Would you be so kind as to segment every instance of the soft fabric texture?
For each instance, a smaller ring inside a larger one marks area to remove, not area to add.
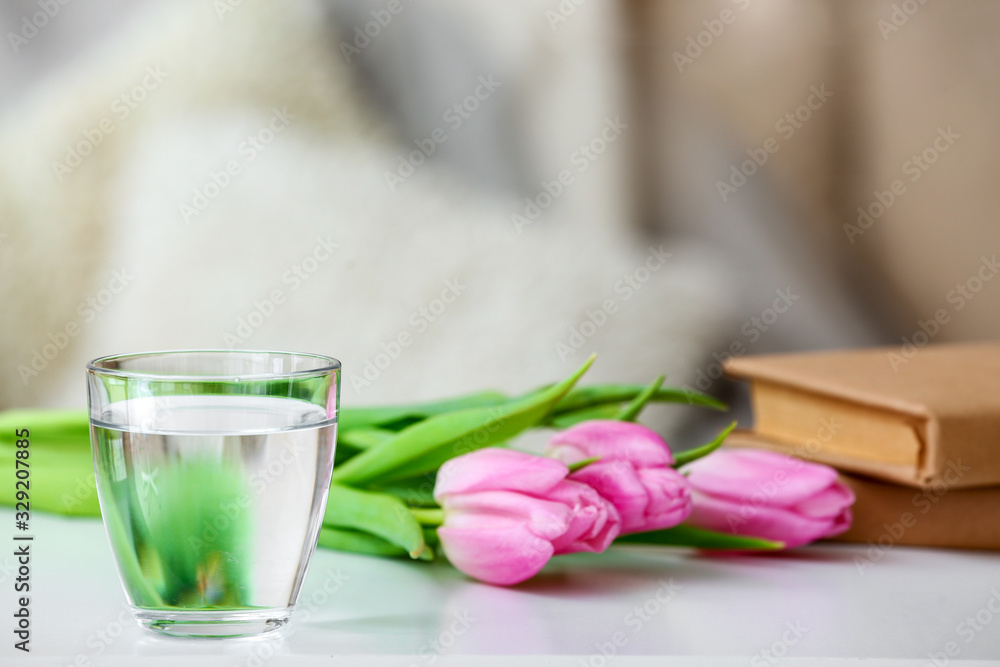
[[[6,310],[0,324],[0,405],[83,405],[82,367],[88,359],[103,354],[177,348],[280,348],[333,354],[344,362],[343,403],[355,405],[433,398],[491,387],[517,393],[567,375],[593,350],[600,358],[587,380],[647,382],[652,373],[666,372],[678,385],[695,380],[695,364],[706,356],[731,316],[731,274],[710,250],[684,242],[643,242],[628,229],[626,131],[530,224],[519,229],[511,220],[569,163],[570,156],[625,108],[611,71],[590,66],[606,59],[613,3],[596,2],[544,41],[558,49],[548,51],[527,25],[547,26],[541,6],[489,3],[450,8],[476,14],[481,54],[472,77],[429,101],[428,126],[405,127],[419,137],[439,124],[450,134],[440,150],[393,190],[385,177],[418,147],[396,135],[396,119],[381,117],[357,86],[365,70],[398,41],[386,33],[349,64],[336,47],[351,23],[330,29],[326,6],[311,0],[247,2],[220,17],[210,3],[185,0],[162,4],[123,33],[35,90],[0,120],[0,216],[6,236],[0,243],[0,297]],[[447,158],[494,114],[522,120],[516,135],[536,152],[521,193],[490,187]],[[462,126],[453,130],[441,113],[490,75],[502,84]],[[57,175],[54,167],[107,117],[116,125],[77,167]],[[151,87],[124,119],[111,110],[111,103],[145,81]],[[652,417],[665,426],[677,423],[677,414]],[[528,85],[543,71],[553,85]],[[522,36],[515,50],[509,34]]]

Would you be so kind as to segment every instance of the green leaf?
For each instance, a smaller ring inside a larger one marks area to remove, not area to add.
[[[723,443],[726,437],[733,431],[738,422],[733,421],[709,443],[687,450],[675,453],[674,456],[675,462],[673,467],[678,468],[711,453],[720,447]]]
[[[347,528],[367,532],[403,549],[413,558],[419,558],[425,546],[420,525],[407,508],[399,499],[389,495],[354,489],[338,484],[332,484],[323,523],[326,527]]]
[[[333,549],[341,551],[380,556],[409,556],[405,549],[372,534],[357,530],[322,526],[317,544],[321,547]],[[433,560],[434,554],[431,548],[426,546],[419,557],[420,560]]]
[[[64,410],[19,409],[0,412],[0,443],[13,445],[18,438],[16,431],[28,428],[32,449],[43,447],[56,449],[90,451],[89,426],[89,413],[85,410]]]
[[[436,415],[403,429],[393,439],[364,451],[333,471],[333,479],[338,482],[356,485],[365,485],[379,479],[386,481],[414,476],[437,469],[443,462],[458,455],[505,441],[539,423],[574,385],[594,361],[592,357],[569,378],[537,394],[498,406],[474,408]]]
[[[647,388],[643,385],[627,384],[598,384],[574,389],[557,405],[553,412],[555,416],[589,407],[607,404],[618,404],[632,400]],[[725,404],[700,392],[672,387],[660,387],[651,399],[655,402],[685,403],[725,411],[729,409]]]
[[[85,448],[81,446],[63,446],[52,440],[46,442],[36,438],[32,430],[29,462],[31,474],[30,498],[32,509],[77,516],[101,516],[95,485],[94,463],[89,444]],[[9,484],[0,484],[0,505],[14,506],[17,501],[16,494],[18,490],[14,483],[17,467],[17,448],[13,442],[9,444],[0,444],[0,478],[12,480]]]
[[[80,516],[100,516],[94,482],[94,461],[90,448],[90,417],[86,410],[10,410],[0,413],[0,476],[11,481],[15,477],[18,449],[16,442],[25,436],[24,429],[30,442],[31,487],[31,503],[34,509]],[[0,504],[14,506],[17,490],[12,483],[0,485]]]
[[[490,407],[508,402],[510,398],[500,392],[492,391],[484,391],[469,395],[429,402],[398,406],[376,407],[342,408],[339,417],[339,428],[346,430],[364,427],[380,427],[392,430],[398,430],[412,423],[435,415],[476,407]]]
[[[155,486],[156,490],[147,503],[140,499],[147,494],[131,479],[115,480],[112,473],[102,474],[102,491],[112,500],[104,505],[110,511],[114,507],[123,512],[123,518],[132,525],[133,538],[114,547],[116,556],[133,551],[137,554],[145,579],[156,588],[168,607],[203,603],[206,583],[219,590],[213,594],[213,604],[220,606],[239,606],[248,604],[253,582],[250,561],[237,557],[225,558],[226,554],[246,554],[255,542],[255,526],[250,512],[240,510],[250,494],[249,482],[241,465],[231,462],[205,459],[160,467]],[[207,525],[216,531],[209,537],[204,531]],[[136,601],[146,607],[150,601]]]
[[[716,532],[683,524],[669,529],[626,535],[617,539],[617,543],[691,547],[708,550],[730,550],[739,551],[762,550],[776,550],[784,548],[784,543],[757,538]]]
[[[441,526],[444,522],[444,511],[438,508],[411,509],[411,512],[421,525],[425,527],[434,527]]]
[[[389,483],[373,485],[367,488],[374,491],[391,495],[398,498],[410,507],[438,507],[433,495],[435,480],[433,476],[426,477],[416,477]]]
[[[385,429],[373,427],[361,427],[338,432],[338,445],[345,445],[360,450],[365,450],[377,445],[381,444],[394,437],[395,432]]]
[[[620,413],[620,406],[612,403],[603,405],[591,406],[575,411],[567,412],[550,418],[547,425],[560,430],[570,427],[580,422],[598,419],[604,419],[608,420],[613,419]]]
[[[146,577],[139,562],[135,549],[123,548],[116,551],[117,557],[117,564],[122,576],[133,588],[133,596],[146,603],[158,607],[166,606],[163,599]],[[130,530],[118,511],[118,506],[114,503],[110,503],[104,517],[104,522],[111,543],[122,545],[126,545],[134,543],[129,535]]]
[[[424,527],[423,531],[425,542],[428,546],[428,548],[440,546],[440,539],[436,527]]]
[[[569,470],[570,474],[579,471],[587,466],[600,460],[600,457],[592,457],[568,465]]]
[[[347,444],[338,442],[338,444],[335,450],[334,467],[340,466],[351,458],[357,455],[362,450],[356,449]]]
[[[662,385],[665,380],[665,375],[660,375],[616,415],[615,419],[621,421],[634,422],[648,402],[649,402]]]

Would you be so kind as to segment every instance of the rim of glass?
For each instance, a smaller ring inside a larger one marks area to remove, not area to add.
[[[87,363],[86,368],[89,373],[134,379],[169,381],[213,382],[239,380],[282,379],[327,374],[341,369],[342,363],[334,357],[312,353],[272,350],[218,349],[179,349],[108,355],[96,358]],[[166,356],[180,354],[263,354],[281,356],[294,356],[311,358],[323,363],[315,368],[304,370],[277,373],[273,372],[245,374],[206,374],[202,375],[161,373],[104,368],[101,364],[114,360],[132,359],[143,357]]]

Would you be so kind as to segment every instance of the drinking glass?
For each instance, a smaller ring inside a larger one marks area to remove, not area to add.
[[[156,352],[102,357],[87,365],[92,448],[100,506],[117,568],[134,616],[142,626],[168,635],[217,637],[255,635],[283,627],[291,615],[316,544],[328,496],[335,450],[341,366],[336,359],[318,355],[268,351],[209,350]]]

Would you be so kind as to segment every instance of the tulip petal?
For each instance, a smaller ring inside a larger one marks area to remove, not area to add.
[[[648,531],[670,528],[680,524],[690,515],[693,506],[690,485],[684,476],[670,468],[647,468],[638,470],[639,479],[647,492],[649,501],[646,510],[645,522],[641,530]]]
[[[617,509],[591,487],[585,484],[567,480],[555,488],[549,497],[564,503],[570,508],[572,519],[569,527],[563,535],[553,540],[556,555],[583,551],[599,553],[604,551],[620,533],[621,523]]]
[[[600,460],[572,474],[570,479],[590,486],[616,508],[621,518],[621,532],[626,533],[643,529],[649,498],[647,491],[641,482],[634,466],[629,461],[608,461]]]
[[[694,504],[689,520],[692,525],[726,533],[759,537],[784,543],[787,549],[803,545],[829,535],[835,523],[829,519],[806,517],[784,508],[753,505],[702,494],[696,490],[693,494]]]
[[[836,517],[846,508],[851,506],[855,500],[854,492],[842,483],[836,482],[823,491],[794,505],[793,510],[811,517],[822,518]]]
[[[769,451],[746,449],[734,450],[722,449],[694,462],[685,468],[689,481],[694,488],[705,493],[738,499],[756,499],[757,504],[763,502],[775,506],[791,506],[823,491],[835,482],[837,473],[831,468]]]
[[[487,448],[456,457],[443,464],[438,473],[433,497],[440,502],[446,495],[495,490],[517,491],[542,496],[567,476],[568,468],[565,463],[552,459],[514,450],[498,448]]]
[[[540,571],[555,552],[551,543],[530,533],[525,526],[511,525],[507,527],[486,529],[441,527],[437,530],[445,556],[456,568],[468,575],[488,583],[499,585],[513,585],[529,579]]]
[[[587,458],[599,457],[603,460],[623,460],[632,462],[638,467],[670,466],[674,460],[667,444],[658,433],[640,424],[610,420],[589,420],[575,425],[554,435],[549,442],[548,454],[570,463]]]
[[[849,529],[853,521],[853,514],[850,507],[846,507],[835,517],[833,518],[831,527],[829,531],[824,537],[831,537],[843,533]]]
[[[452,495],[444,497],[445,527],[470,529],[481,528],[504,528],[520,524],[532,535],[550,541],[558,538],[566,533],[574,519],[572,509],[564,503],[536,498],[516,492],[504,491],[487,491],[475,493]]]

